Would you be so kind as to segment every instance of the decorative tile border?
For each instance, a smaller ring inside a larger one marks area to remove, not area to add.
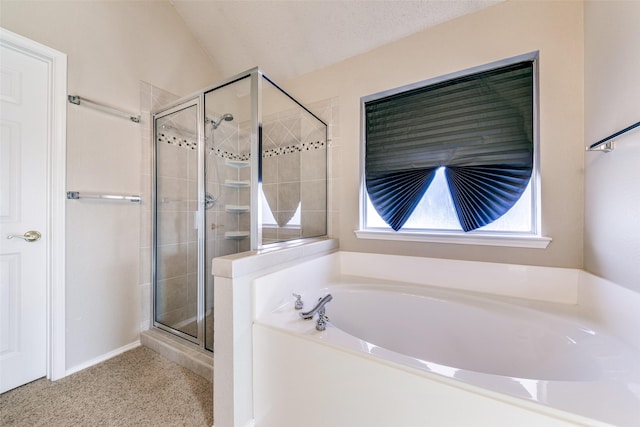
[[[296,144],[263,151],[262,156],[264,158],[274,157],[299,152],[323,149],[328,145],[326,140]],[[168,133],[159,133],[157,140],[158,143],[164,143],[188,149],[195,150],[197,146],[197,142],[186,138],[173,136]],[[211,148],[210,152],[221,158],[232,160],[246,161],[250,159],[250,153],[235,153],[218,148]]]
[[[312,150],[323,149],[326,147],[326,141],[322,140],[313,142],[291,145],[263,151],[262,157],[265,158],[295,153],[296,152],[308,151]]]
[[[250,153],[240,153],[236,154],[219,148],[213,149],[213,148],[208,151],[215,154],[218,157],[231,160],[240,161],[246,161],[250,159]]]
[[[197,142],[186,138],[174,136],[166,132],[162,132],[158,134],[157,139],[158,143],[166,143],[180,147],[194,150],[197,146]]]

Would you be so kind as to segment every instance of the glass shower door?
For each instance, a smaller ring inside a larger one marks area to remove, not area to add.
[[[198,321],[198,232],[197,228],[198,194],[198,107],[193,101],[190,105],[184,104],[171,110],[161,117],[156,118],[155,153],[155,231],[154,282],[155,286],[154,299],[154,319],[157,327],[167,328],[181,336],[195,342],[199,340]]]

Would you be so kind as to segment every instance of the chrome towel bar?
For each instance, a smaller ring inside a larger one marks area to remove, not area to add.
[[[68,101],[73,104],[78,105],[85,105],[101,111],[110,113],[121,117],[126,118],[135,123],[140,123],[140,116],[127,112],[123,111],[111,106],[95,101],[82,97],[75,95],[68,95]]]
[[[102,194],[92,194],[82,193],[75,191],[67,191],[67,199],[78,199],[82,198],[93,199],[121,200],[126,200],[137,203],[141,202],[141,197],[139,196],[108,195]]]
[[[586,146],[586,151],[599,151],[607,153],[614,150],[613,140],[618,137],[639,127],[640,127],[640,121],[634,124],[611,135],[587,147]]]

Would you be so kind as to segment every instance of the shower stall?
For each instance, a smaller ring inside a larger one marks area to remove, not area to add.
[[[327,125],[280,88],[256,68],[236,76],[222,83],[181,99],[153,113],[153,233],[152,263],[153,325],[196,344],[202,349],[213,351],[213,290],[215,285],[211,270],[212,258],[275,246],[281,242],[327,235]]]

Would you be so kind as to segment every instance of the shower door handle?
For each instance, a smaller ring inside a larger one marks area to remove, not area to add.
[[[41,233],[37,231],[33,230],[24,233],[24,235],[13,235],[11,234],[7,235],[7,239],[20,238],[28,242],[33,242],[39,240],[41,237]]]

